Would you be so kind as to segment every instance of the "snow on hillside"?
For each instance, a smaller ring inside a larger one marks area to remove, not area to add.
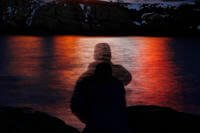
[[[145,2],[145,4],[156,4],[156,7],[168,8],[169,7],[178,7],[183,4],[194,4],[194,2],[183,1],[179,2],[181,1],[175,2],[158,2],[160,3],[153,1],[155,2],[150,1],[152,2]],[[140,10],[141,8],[141,7],[144,3],[139,2],[137,3],[132,3],[127,5],[128,10],[129,9]]]
[[[32,8],[32,11],[29,17],[27,18],[26,23],[28,26],[31,26],[33,17],[34,17],[37,10],[42,6],[46,4],[45,2],[42,2],[39,4],[40,5],[34,8]],[[34,6],[32,5],[31,5],[32,7]]]
[[[159,2],[163,2],[164,0],[123,0],[123,2],[127,2],[127,3],[159,3]],[[195,0],[177,0],[177,2],[194,2]],[[171,2],[174,2],[175,0],[173,0]],[[117,0],[113,0],[113,1],[117,1]],[[170,1],[170,0],[169,0]]]
[[[101,1],[105,1],[112,2],[110,1],[115,2],[116,2],[120,1],[121,3],[121,1],[127,3],[156,3],[165,1],[163,0],[98,0]],[[177,0],[177,2],[193,2],[196,0]],[[55,0],[42,0],[40,1],[46,2],[57,1]]]

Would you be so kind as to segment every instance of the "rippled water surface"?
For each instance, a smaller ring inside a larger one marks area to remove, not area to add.
[[[79,128],[84,127],[70,112],[69,103],[75,83],[79,76],[86,70],[89,63],[93,62],[94,47],[98,43],[104,42],[109,43],[112,51],[112,62],[115,64],[121,64],[132,74],[133,80],[126,88],[127,100],[128,105],[138,105],[138,104],[167,106],[182,111],[196,113],[200,113],[200,69],[200,39],[194,38],[178,38],[156,37],[136,37],[132,36],[128,37],[95,37],[73,36],[54,36],[46,37],[24,36],[7,36],[3,37],[0,37],[0,105],[7,106],[25,106],[32,107],[39,110],[47,112],[62,119],[67,123]]]

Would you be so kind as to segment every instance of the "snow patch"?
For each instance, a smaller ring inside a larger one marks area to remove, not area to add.
[[[141,5],[143,4],[138,4],[134,3],[136,4],[128,4],[127,7],[129,10],[135,10],[139,11],[141,9]]]
[[[197,27],[197,30],[200,31],[200,23]]]
[[[133,21],[132,23],[138,26],[139,26],[143,25],[141,23],[137,21]]]
[[[7,12],[9,16],[12,16],[13,14],[13,8],[10,6],[7,7]]]
[[[81,3],[80,6],[83,11],[85,6],[85,5]]]
[[[195,3],[193,2],[186,1],[176,2],[159,2],[159,3],[155,1],[150,1],[152,2],[138,2],[130,3],[127,5],[125,7],[131,10],[135,10],[139,11],[142,7],[142,5],[152,6],[153,5],[158,8],[176,8],[184,4],[194,5],[193,4]]]
[[[27,18],[26,23],[28,26],[31,26],[33,18],[34,17],[36,12],[40,7],[45,5],[47,2],[42,2],[44,3],[40,3],[39,6],[38,6],[34,8],[34,5],[31,6],[32,11],[30,15],[31,16]]]

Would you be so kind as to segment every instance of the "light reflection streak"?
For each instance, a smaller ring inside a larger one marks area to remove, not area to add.
[[[170,42],[170,38],[155,38],[151,37],[153,38],[140,38],[141,43],[140,44],[140,53],[137,58],[136,57],[133,61],[137,62],[135,67],[136,68],[131,71],[134,75],[135,79],[135,83],[132,84],[132,88],[137,90],[130,96],[129,102],[135,104],[143,104],[158,105],[170,107],[177,109],[180,109],[179,105],[180,99],[179,95],[178,97],[178,92],[179,92],[181,88],[180,81],[179,82],[176,76],[177,72],[178,74],[178,69],[176,65],[173,61],[172,59],[173,54],[169,46]]]
[[[42,38],[31,36],[10,36],[12,37],[8,37],[8,41],[9,47],[8,45],[9,53],[9,62],[8,67],[9,73],[13,76],[19,76],[32,77],[36,77],[40,74],[41,68],[40,69],[41,59],[37,57],[41,57],[43,55],[42,48]]]

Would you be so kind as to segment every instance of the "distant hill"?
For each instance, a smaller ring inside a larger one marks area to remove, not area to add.
[[[40,34],[44,33],[51,34],[82,34],[101,35],[126,34],[149,35],[185,35],[187,34],[194,35],[200,34],[200,6],[193,4],[183,4],[175,2],[149,3],[111,3],[103,1],[99,2],[84,2],[81,0],[59,0],[52,2],[44,3],[43,1],[42,3],[36,0],[23,0],[24,2],[19,1],[15,0],[15,3],[6,5],[7,1],[3,1],[6,3],[0,9],[0,33],[19,33]]]
[[[111,2],[109,1],[115,2],[122,1],[120,2],[131,3],[151,3],[152,2],[153,3],[167,1],[177,1],[182,2],[180,1],[186,2],[184,1],[189,2],[193,2],[196,0],[98,0],[101,1],[107,1]],[[40,0],[43,1],[48,2],[53,1],[55,0]]]

